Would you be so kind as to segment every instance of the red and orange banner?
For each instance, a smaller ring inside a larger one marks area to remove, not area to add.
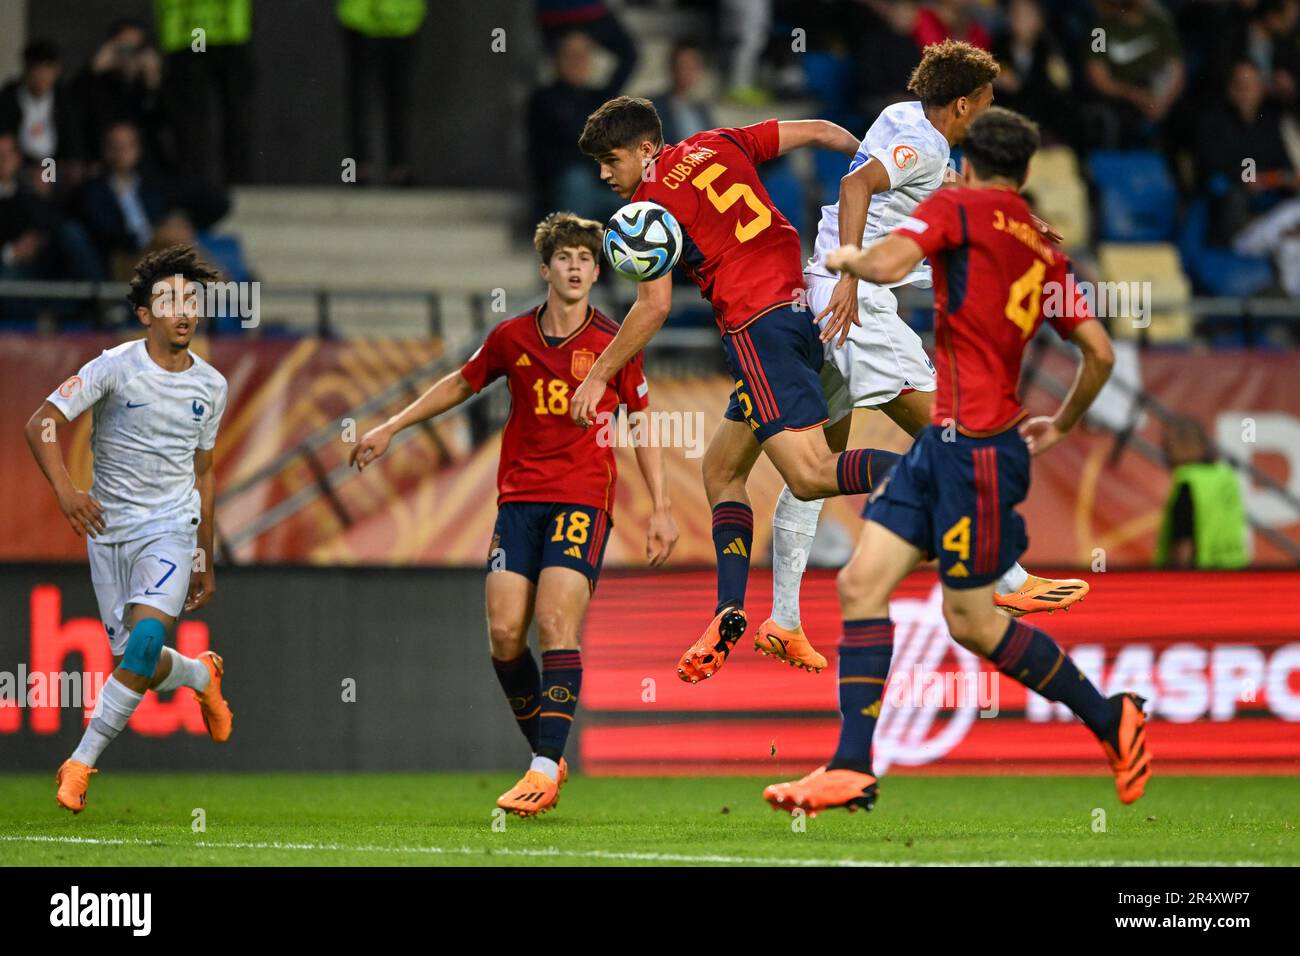
[[[450,416],[398,446],[374,468],[340,482],[337,499],[350,522],[327,500],[317,497],[290,518],[230,549],[241,563],[281,562],[350,565],[478,565],[485,560],[495,516],[495,483],[499,438],[471,447],[464,417]],[[348,439],[379,420],[346,421],[364,401],[440,354],[437,342],[373,340],[248,340],[229,338],[201,342],[195,347],[229,379],[230,399],[217,444],[218,489],[231,487],[326,426],[340,435],[322,449],[319,463],[327,472],[347,461]],[[1082,428],[1034,464],[1032,491],[1022,509],[1030,530],[1029,566],[1116,567],[1149,565],[1169,483],[1167,470],[1130,449],[1114,460],[1112,435]],[[1300,496],[1300,354],[1233,351],[1201,354],[1150,352],[1139,360],[1143,385],[1164,404],[1201,421],[1218,441]],[[84,545],[69,529],[20,437],[23,424],[48,393],[99,351],[121,340],[107,335],[47,336],[0,334],[0,428],[9,438],[0,475],[0,561],[84,560]],[[674,447],[665,451],[675,517],[682,533],[672,564],[713,564],[710,517],[701,482],[699,450]],[[650,503],[630,450],[620,447],[617,501],[606,561],[608,567],[644,566],[644,532]],[[698,419],[703,443],[716,427],[729,396],[725,377],[669,378],[656,375],[653,359],[648,363],[652,408]],[[278,474],[219,506],[217,529],[231,539],[267,511],[318,481],[306,458],[298,458]],[[762,565],[770,552],[770,515],[782,483],[773,468],[762,458],[749,484],[756,517],[754,555]],[[1247,482],[1244,488],[1249,511],[1283,537],[1300,543],[1300,515],[1280,495]],[[878,413],[858,412],[852,445],[905,450],[909,438]],[[81,487],[89,487],[89,414],[72,428],[67,453],[70,470]],[[860,498],[829,500],[822,522],[838,524],[845,541],[856,535]],[[1253,535],[1253,559],[1257,565],[1287,564],[1292,559],[1260,535]],[[1049,412],[1055,400],[1033,388],[1026,398],[1032,411]],[[1057,379],[1070,380],[1068,359],[1054,354],[1045,366]],[[1159,426],[1149,421],[1139,434],[1158,445]]]

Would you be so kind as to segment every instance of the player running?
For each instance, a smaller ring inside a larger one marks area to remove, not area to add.
[[[524,817],[543,813],[556,805],[568,774],[563,754],[579,698],[582,670],[579,644],[583,620],[599,574],[612,520],[617,465],[607,429],[576,429],[568,417],[571,397],[618,332],[617,325],[589,304],[589,293],[598,276],[603,225],[560,211],[540,222],[533,238],[548,289],[545,303],[497,325],[463,367],[438,382],[400,413],[362,436],[350,458],[362,470],[382,455],[398,432],[456,407],[499,377],[507,378],[512,410],[503,432],[498,477],[498,515],[487,561],[486,605],[492,662],[508,703],[534,755],[527,772],[496,801],[498,806]],[[634,451],[653,504],[645,544],[648,562],[655,567],[667,560],[678,537],[670,505],[660,449],[638,445]],[[650,402],[640,353],[627,360],[597,396],[596,414],[605,423],[621,411],[643,416]],[[541,673],[528,645],[528,629],[535,618],[542,652]]]
[[[839,202],[823,207],[814,254],[805,273],[810,308],[821,323],[826,359],[821,374],[829,409],[828,442],[836,451],[846,449],[854,406],[881,410],[913,438],[931,421],[935,389],[934,368],[918,336],[900,316],[893,288],[906,285],[930,287],[930,266],[924,259],[894,283],[869,283],[843,271],[837,279],[826,269],[826,257],[843,244],[865,244],[890,232],[951,177],[950,149],[961,141],[972,120],[992,103],[992,83],[1000,67],[988,53],[964,42],[950,40],[927,46],[907,88],[920,99],[897,103],[883,110],[859,145],[841,184]],[[800,625],[799,590],[824,500],[798,500],[787,487],[780,493],[773,518],[773,605],[771,617],[756,631],[755,644],[760,651],[816,673],[826,666],[826,659],[812,647]],[[994,601],[1014,615],[1068,607],[1088,593],[1088,584],[1078,579],[1055,580],[1029,575],[1015,562],[995,585]],[[876,481],[899,458],[895,453],[865,448],[855,453],[869,458]]]
[[[878,790],[871,764],[871,742],[889,670],[894,636],[888,601],[899,582],[929,555],[939,555],[945,621],[953,638],[1044,698],[1065,703],[1099,739],[1113,769],[1120,802],[1132,803],[1143,794],[1150,771],[1142,698],[1126,692],[1105,699],[1050,636],[1019,621],[992,603],[994,584],[1027,546],[1024,524],[1015,507],[1028,491],[1030,456],[1048,452],[1078,422],[1109,376],[1114,357],[1108,336],[1080,297],[1044,313],[1044,301],[1061,303],[1070,263],[1061,251],[1043,238],[1019,192],[1039,140],[1036,126],[1016,113],[993,107],[970,124],[962,167],[971,188],[941,190],[923,203],[890,234],[863,250],[848,245],[826,256],[825,265],[882,285],[902,279],[928,255],[934,267],[938,390],[930,424],[868,502],[865,526],[853,556],[837,578],[843,617],[839,658],[840,742],[832,760],[803,779],[767,787],[763,796],[773,807],[812,813],[839,806],[871,808]],[[1081,349],[1082,361],[1073,386],[1054,416],[1029,419],[1016,394],[1024,348],[1045,319]],[[957,433],[944,431],[950,418]]]
[[[75,814],[84,810],[89,779],[102,752],[122,731],[148,689],[162,694],[185,686],[193,690],[210,737],[219,743],[230,739],[233,715],[221,694],[223,659],[211,650],[191,659],[166,646],[181,612],[201,609],[216,592],[213,567],[214,445],[227,398],[227,380],[189,348],[201,316],[201,287],[218,276],[189,246],[173,246],[146,256],[136,267],[127,297],[147,335],[102,352],[56,389],[26,423],[25,438],[75,533],[86,536],[93,588],[115,663],[79,745],[58,770],[56,802]],[[65,466],[57,431],[93,407],[93,478],[90,493],[76,489]]]
[[[767,121],[747,127],[703,131],[675,145],[664,145],[659,115],[648,100],[623,96],[608,101],[589,116],[578,147],[598,162],[602,180],[624,199],[653,201],[668,208],[683,228],[685,245],[682,257],[705,298],[712,304],[735,387],[724,417],[703,459],[703,478],[712,513],[719,597],[712,622],[679,662],[678,677],[693,684],[716,673],[748,626],[744,605],[754,524],[745,482],[761,451],[767,454],[797,498],[808,499],[870,491],[874,478],[869,455],[834,453],[821,432],[829,413],[818,373],[823,363],[822,344],[803,302],[805,293],[799,236],[767,195],[755,167],[801,147],[822,147],[853,155],[859,142],[843,128],[823,120]],[[570,413],[579,424],[591,424],[607,381],[651,340],[668,315],[672,292],[671,275],[640,284],[638,295],[621,328],[574,397]]]

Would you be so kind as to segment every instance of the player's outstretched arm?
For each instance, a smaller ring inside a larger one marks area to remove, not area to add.
[[[1081,349],[1082,358],[1072,387],[1055,415],[1032,418],[1021,425],[1020,431],[1033,455],[1040,455],[1061,441],[1088,409],[1110,376],[1114,363],[1114,354],[1110,339],[1101,322],[1095,319],[1088,319],[1076,326],[1069,338]]]
[[[599,404],[609,381],[630,359],[642,351],[662,326],[671,309],[672,279],[671,274],[639,284],[637,298],[624,320],[618,333],[600,355],[574,394],[570,404],[571,419],[583,428],[595,422]]]
[[[652,444],[636,443],[635,448],[637,463],[652,500],[652,511],[647,530],[646,555],[650,566],[658,567],[666,561],[678,540],[679,532],[672,515],[661,448]],[[629,417],[630,434],[647,436],[651,434],[648,424],[649,409],[632,413]]]
[[[777,155],[784,155],[793,150],[805,147],[817,147],[833,150],[851,157],[856,154],[860,141],[850,132],[837,124],[826,120],[813,119],[809,120],[781,121],[778,124],[779,142]]]
[[[194,611],[206,605],[215,594],[214,511],[216,494],[215,487],[214,449],[197,449],[194,456],[195,484],[200,496],[200,523],[197,530],[196,542],[201,558],[201,566],[192,572],[187,600],[183,610]]]
[[[87,534],[92,538],[106,529],[102,505],[89,494],[76,488],[66,468],[58,439],[58,430],[70,423],[65,415],[47,400],[37,410],[25,425],[25,437],[38,464],[55,493],[59,506],[77,535]]]
[[[474,394],[474,389],[458,369],[441,379],[399,413],[363,435],[351,452],[349,462],[362,470],[385,453],[393,437],[404,428],[437,416],[462,403]]]
[[[848,273],[870,282],[884,284],[899,281],[908,275],[925,256],[920,245],[912,239],[892,232],[862,249],[855,245],[842,246],[827,256],[826,264],[832,271]]]

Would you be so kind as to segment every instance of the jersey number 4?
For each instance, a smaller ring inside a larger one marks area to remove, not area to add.
[[[1039,315],[1040,302],[1046,269],[1045,262],[1036,259],[1032,266],[1011,285],[1004,311],[1006,318],[1021,328],[1022,338],[1028,338],[1032,333]]]
[[[716,191],[713,184],[728,169],[723,164],[715,163],[705,168],[694,178],[693,185],[698,189],[704,190],[709,200],[719,212],[725,212],[742,199],[756,217],[746,223],[736,222],[735,235],[739,242],[748,242],[771,225],[773,211],[762,203],[750,185],[742,183],[735,183],[720,194]]]

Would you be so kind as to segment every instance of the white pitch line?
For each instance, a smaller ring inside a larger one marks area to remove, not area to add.
[[[936,861],[892,861],[728,856],[724,855],[592,850],[581,851],[558,848],[494,848],[358,845],[311,843],[195,841],[191,843],[169,843],[144,839],[100,838],[51,835],[0,835],[0,842],[117,846],[145,846],[170,849],[187,848],[239,850],[275,850],[412,854],[459,856],[585,859],[629,862],[812,867],[1006,867],[1023,866],[1046,867],[1075,866],[1154,867],[1158,866],[1247,867],[1268,865],[1255,861],[1171,860],[1094,860],[1072,861],[1050,860]]]

